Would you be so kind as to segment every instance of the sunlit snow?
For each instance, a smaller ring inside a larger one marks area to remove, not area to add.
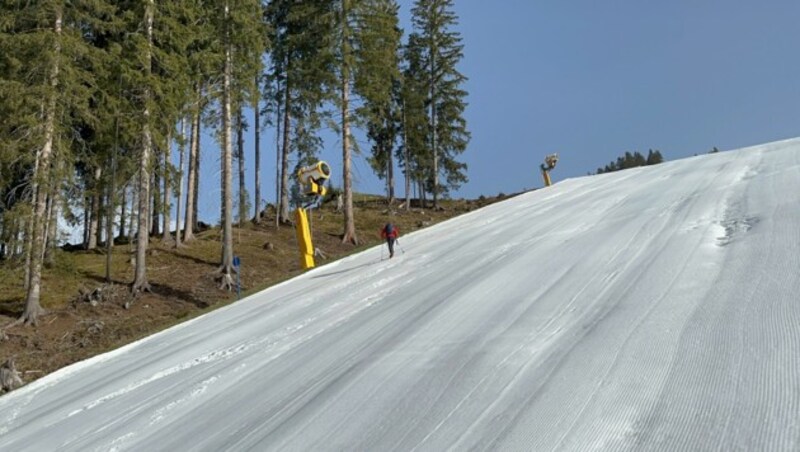
[[[796,139],[590,177],[562,181],[400,238],[401,250],[389,261],[378,247],[319,268],[242,301],[123,348],[66,368],[0,398],[0,450],[69,451],[118,450],[299,450],[429,451],[458,450],[800,450],[800,139]]]

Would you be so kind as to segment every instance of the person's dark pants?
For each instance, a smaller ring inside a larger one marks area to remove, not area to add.
[[[396,239],[391,237],[390,237],[388,238],[387,239],[387,243],[389,250],[390,254],[390,258],[393,257],[394,251],[394,244]]]

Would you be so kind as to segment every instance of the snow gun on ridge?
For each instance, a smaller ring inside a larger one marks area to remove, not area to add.
[[[545,186],[548,187],[551,185],[551,181],[549,172],[554,169],[557,163],[559,158],[557,153],[553,153],[546,156],[543,164],[540,165],[540,167]]]

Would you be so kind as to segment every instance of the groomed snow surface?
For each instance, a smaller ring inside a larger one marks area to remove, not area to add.
[[[800,450],[800,138],[602,175],[566,180],[399,238],[402,250],[390,261],[379,247],[322,267],[232,305],[110,353],[76,364],[0,398],[0,451],[40,451],[273,450],[282,451],[607,450]]]

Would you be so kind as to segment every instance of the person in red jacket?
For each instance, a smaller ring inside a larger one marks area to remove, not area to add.
[[[390,254],[390,258],[392,258],[394,253],[394,245],[396,240],[399,235],[399,230],[396,226],[391,223],[387,223],[381,231],[381,237],[386,240],[389,250]]]

